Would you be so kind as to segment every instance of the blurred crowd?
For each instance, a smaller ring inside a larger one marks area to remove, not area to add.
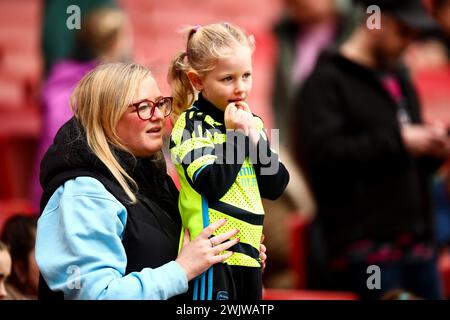
[[[265,227],[268,256],[265,278],[266,287],[294,287],[277,274],[287,270],[292,246],[306,255],[304,289],[346,291],[356,293],[360,299],[449,299],[438,264],[440,258],[450,252],[450,113],[450,5],[449,0],[280,0],[280,16],[269,25],[267,33],[274,41],[270,42],[275,53],[271,62],[271,97],[268,101],[274,128],[278,128],[280,154],[291,175],[291,182],[281,200],[265,203],[267,219]],[[133,23],[126,10],[113,0],[79,1],[49,1],[42,2],[42,54],[44,65],[39,97],[42,126],[37,144],[29,187],[32,213],[24,215],[19,212],[0,225],[0,299],[36,299],[39,274],[34,257],[34,243],[42,190],[39,183],[39,165],[59,128],[72,117],[70,98],[74,86],[88,72],[101,63],[133,60]],[[307,222],[304,243],[299,246],[289,243],[289,226],[280,222],[294,213]],[[60,27],[66,23],[66,7],[77,3],[83,13],[79,31]],[[381,270],[381,290],[367,288],[367,267],[377,265]],[[373,10],[367,10],[372,4],[378,6]]]

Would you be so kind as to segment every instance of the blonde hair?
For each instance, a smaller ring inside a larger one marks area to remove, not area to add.
[[[184,30],[187,34],[186,52],[181,51],[177,53],[173,59],[169,68],[168,81],[172,89],[172,95],[174,98],[175,112],[179,114],[191,106],[195,98],[195,91],[190,81],[187,76],[187,72],[194,71],[201,75],[214,69],[218,59],[228,57],[237,45],[245,45],[254,50],[254,38],[248,35],[240,28],[229,23],[219,23],[203,26],[193,26],[189,27]]]
[[[150,71],[143,66],[130,63],[112,63],[100,65],[83,77],[74,90],[71,99],[71,104],[75,117],[79,120],[85,131],[88,145],[94,153],[110,171],[132,202],[136,203],[136,197],[134,193],[138,188],[136,183],[119,163],[111,150],[110,144],[128,152],[132,154],[120,140],[116,132],[117,123],[128,107],[132,104],[141,83],[145,78],[151,76]]]

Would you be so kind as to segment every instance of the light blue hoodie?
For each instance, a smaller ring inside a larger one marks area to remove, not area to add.
[[[43,276],[50,288],[55,291],[63,291],[65,299],[167,299],[173,296],[186,292],[188,288],[186,273],[177,262],[173,261],[154,269],[146,268],[139,272],[135,272],[125,275],[127,260],[125,250],[122,244],[127,218],[126,208],[96,179],[89,177],[79,177],[68,181],[56,190],[47,204],[38,222],[36,245],[36,261]]]

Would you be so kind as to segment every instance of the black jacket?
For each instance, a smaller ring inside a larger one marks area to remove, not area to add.
[[[330,51],[322,54],[317,67],[296,98],[291,135],[297,145],[296,156],[304,168],[318,205],[317,221],[321,225],[327,250],[332,254],[345,247],[353,241],[364,238],[376,241],[391,241],[398,233],[409,232],[424,240],[432,240],[432,213],[430,191],[430,175],[438,166],[439,162],[425,157],[416,159],[408,153],[402,142],[397,115],[397,105],[386,90],[382,86],[375,72],[353,62],[345,58],[336,52]],[[418,100],[414,89],[404,69],[399,68],[395,72],[406,100],[406,107],[413,123],[420,123],[421,119]]]
[[[171,178],[167,175],[164,160],[156,161],[151,158],[135,158],[123,151],[114,150],[115,157],[126,171],[138,183],[137,203],[133,204],[107,168],[88,147],[84,131],[76,120],[73,118],[60,129],[55,138],[54,143],[48,150],[41,163],[41,172],[40,179],[44,192],[41,203],[41,213],[55,190],[67,180],[82,176],[88,176],[99,180],[114,197],[127,208],[127,218],[125,231],[122,242],[127,256],[127,263],[126,274],[140,271],[146,267],[155,268],[176,259],[178,252],[179,237],[181,230],[181,220],[177,206],[178,192]],[[52,293],[41,276],[39,291],[39,299],[63,298],[61,293]]]

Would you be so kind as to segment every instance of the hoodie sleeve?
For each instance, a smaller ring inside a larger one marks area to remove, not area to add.
[[[125,275],[127,260],[125,250],[122,244],[122,239],[125,229],[127,214],[125,207],[110,194],[98,180],[88,177],[80,177],[68,181],[56,191],[50,199],[38,222],[36,245],[36,260],[40,270],[50,289],[63,292],[65,299],[119,299],[123,300],[164,299],[186,292],[188,287],[187,277],[183,269],[174,260],[156,269],[147,268]]]

